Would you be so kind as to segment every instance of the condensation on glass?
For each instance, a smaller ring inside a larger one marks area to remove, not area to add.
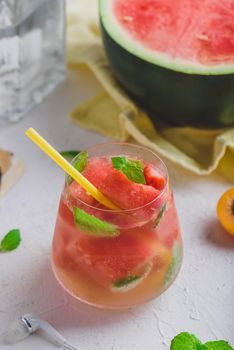
[[[37,104],[61,82],[65,77],[65,7],[64,0],[0,0],[0,125],[6,121],[17,121],[25,115],[31,108]]]

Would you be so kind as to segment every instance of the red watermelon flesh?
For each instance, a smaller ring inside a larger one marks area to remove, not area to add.
[[[144,169],[144,174],[147,186],[148,185],[150,185],[155,188],[159,190],[163,190],[166,184],[166,178],[156,169],[149,165],[146,165]]]
[[[91,274],[97,274],[97,278],[103,282],[109,284],[121,278],[125,278],[130,275],[134,274],[139,266],[143,266],[149,259],[152,255],[152,252],[149,246],[138,240],[133,236],[121,235],[113,240],[103,239],[104,240],[90,239],[84,239],[77,244],[77,253],[81,259],[81,267],[88,269]]]
[[[234,61],[234,1],[232,0],[166,0],[113,0],[113,10],[118,21],[132,39],[137,42],[142,46],[158,53],[166,54],[173,59],[179,58],[206,65],[212,65]]]
[[[160,191],[156,189],[151,186],[135,183],[131,181],[120,171],[114,169],[111,159],[106,157],[99,157],[90,159],[86,169],[82,174],[91,182],[106,196],[122,209],[131,209],[140,207],[152,201],[160,195]]]
[[[112,286],[115,281],[136,275],[140,277],[153,265],[160,269],[167,263],[167,259],[168,251],[155,239],[155,235],[152,240],[151,236],[149,239],[137,234],[123,234],[113,240],[107,239],[99,239],[88,237],[84,237],[77,241],[76,246],[72,245],[66,247],[67,254],[74,262],[77,265],[88,273],[92,279],[96,280],[101,284],[108,287]]]
[[[76,181],[73,181],[69,187],[69,192],[70,196],[74,197],[74,199],[77,199],[92,206],[96,206],[94,205],[97,204],[97,202],[91,195],[87,193],[85,189],[79,185]]]

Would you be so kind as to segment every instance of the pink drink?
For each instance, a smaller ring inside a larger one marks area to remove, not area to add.
[[[182,259],[182,245],[178,220],[173,197],[169,184],[166,167],[156,155],[147,149],[127,144],[104,144],[88,150],[89,156],[82,173],[92,183],[121,210],[116,211],[106,208],[90,196],[74,181],[67,179],[61,198],[52,247],[52,261],[55,275],[64,288],[71,294],[80,300],[96,306],[111,308],[117,308],[128,307],[146,302],[164,292],[174,280],[179,270]],[[123,159],[127,161],[128,173],[123,167],[120,171],[113,160],[117,158],[118,162]],[[143,172],[144,183],[140,182],[135,166],[140,164],[140,176]],[[76,166],[77,158],[72,162]],[[134,167],[132,177],[132,162]]]

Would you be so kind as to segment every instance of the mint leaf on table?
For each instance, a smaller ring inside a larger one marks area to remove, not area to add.
[[[204,350],[233,350],[233,348],[228,344],[229,343],[223,340],[218,340],[220,341],[211,341],[204,344]]]
[[[11,251],[16,249],[19,245],[21,241],[20,230],[18,229],[14,229],[10,231],[9,231],[2,240],[0,244],[0,250],[3,252]]]
[[[117,288],[121,288],[139,279],[140,277],[141,276],[133,275],[131,276],[127,276],[129,277],[119,279],[114,282],[113,285],[113,286]]]
[[[65,151],[61,151],[60,154],[60,155],[69,160],[72,159],[77,156],[80,152],[81,151],[75,150],[63,150]]]
[[[202,344],[198,338],[194,335],[186,332],[183,332],[179,334],[172,340],[170,350],[234,350],[227,342],[223,340],[215,341],[211,341],[204,344]]]
[[[118,156],[120,157],[113,157],[111,158],[113,165],[116,170],[121,171],[125,174],[130,181],[141,184],[146,184],[146,182],[144,174],[144,164],[142,161],[138,160],[130,160],[123,156]]]
[[[187,333],[188,332],[183,332],[179,334],[172,340],[170,350],[205,350],[204,346],[202,344],[198,338],[195,335]]]
[[[87,213],[83,210],[79,208],[75,207],[74,208],[74,221],[76,226],[78,227],[87,234],[98,237],[114,237],[119,235],[120,233],[118,227],[112,224]]]

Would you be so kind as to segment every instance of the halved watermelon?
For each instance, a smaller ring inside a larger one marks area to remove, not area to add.
[[[167,120],[176,124],[187,124],[212,126],[221,125],[234,125],[234,0],[228,0],[137,0],[100,0],[100,18],[104,44],[109,61],[118,80],[135,99],[147,109],[153,117]]]

